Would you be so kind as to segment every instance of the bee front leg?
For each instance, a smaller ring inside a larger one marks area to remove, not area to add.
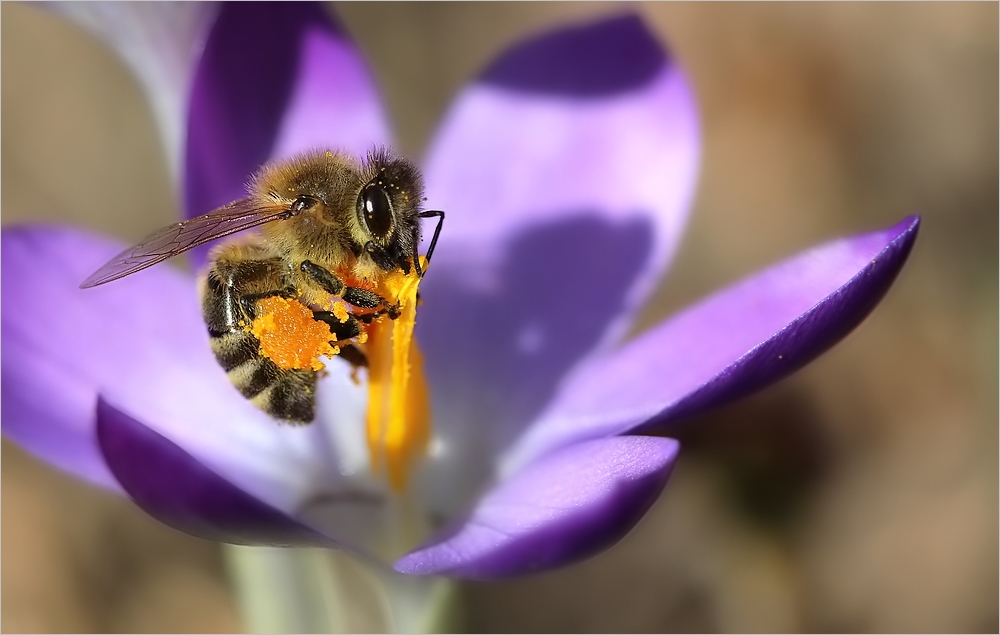
[[[367,356],[357,347],[352,345],[341,346],[340,356],[350,363],[354,368],[367,368],[369,365]]]
[[[343,281],[332,272],[310,261],[306,260],[301,263],[300,270],[307,275],[329,294],[340,297],[345,301],[355,307],[366,309],[376,309],[380,307],[385,307],[385,311],[392,319],[399,316],[399,307],[388,303],[383,297],[372,291],[358,287],[346,286]]]
[[[342,344],[342,342],[358,336],[361,332],[360,322],[354,315],[348,315],[347,319],[343,321],[330,311],[313,311],[314,318],[327,324],[330,328],[335,341],[330,343],[340,346],[340,356],[356,368],[369,366],[366,355],[358,348],[352,344]]]
[[[355,316],[348,314],[343,321],[332,312],[326,311],[313,311],[313,317],[318,321],[326,323],[330,328],[332,334],[336,341],[344,341],[358,336],[361,332],[360,324]]]

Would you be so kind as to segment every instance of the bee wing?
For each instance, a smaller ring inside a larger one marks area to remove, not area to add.
[[[286,205],[263,204],[258,200],[244,198],[200,216],[162,228],[147,237],[138,244],[120,253],[84,281],[79,288],[91,288],[127,276],[215,239],[269,222],[286,219],[299,213]]]

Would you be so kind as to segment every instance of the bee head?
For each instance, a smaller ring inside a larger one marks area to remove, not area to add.
[[[387,271],[401,268],[407,274],[416,257],[416,251],[420,238],[420,229],[418,216],[420,203],[423,199],[423,184],[419,173],[413,165],[404,159],[392,155],[383,149],[377,149],[369,153],[365,171],[368,179],[358,195],[357,206],[358,222],[369,240],[362,246],[377,265]]]

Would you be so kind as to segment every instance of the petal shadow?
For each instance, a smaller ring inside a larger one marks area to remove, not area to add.
[[[441,478],[429,490],[451,510],[471,496],[470,490],[492,477],[496,457],[511,444],[550,400],[563,376],[598,344],[611,322],[623,311],[631,284],[647,263],[652,245],[652,227],[641,215],[627,221],[611,221],[596,214],[583,212],[518,233],[504,248],[489,280],[467,276],[468,272],[441,253],[420,288],[424,302],[418,314],[417,335],[424,349],[437,434],[451,446],[463,448],[452,460],[464,462],[460,468],[447,460],[434,462]],[[467,478],[453,479],[455,473],[465,474]]]
[[[619,314],[592,347],[610,346],[623,336],[669,262],[682,234],[696,182],[700,151],[700,132],[694,93],[683,71],[673,62],[637,16],[624,16],[558,30],[515,44],[457,97],[430,146],[425,165],[428,205],[448,212],[435,259],[454,258],[469,276],[495,277],[496,262],[505,255],[497,253],[536,227],[574,221],[580,211],[600,217],[610,227],[620,227],[640,219],[649,225],[649,245],[643,244],[643,268],[632,278]],[[561,264],[539,260],[536,271]]]

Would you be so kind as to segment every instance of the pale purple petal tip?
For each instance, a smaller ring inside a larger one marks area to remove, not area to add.
[[[435,400],[435,420],[460,426],[472,416],[483,422],[491,447],[506,447],[549,401],[561,377],[589,352],[619,340],[671,258],[684,227],[697,176],[700,142],[697,109],[689,81],[635,16],[627,16],[552,32],[515,46],[460,95],[431,146],[425,172],[429,207],[446,210],[449,215],[434,255],[433,270],[420,289],[425,300],[417,333],[427,352],[428,373],[435,391],[448,390]]]
[[[586,442],[560,450],[529,466],[485,495],[465,521],[433,543],[416,550],[396,562],[395,569],[403,573],[428,575],[432,574],[475,579],[499,578],[544,570],[574,562],[596,554],[617,542],[636,524],[657,498],[668,478],[679,448],[676,440],[651,437],[617,437]]]
[[[605,96],[642,87],[652,81],[667,61],[667,56],[638,16],[626,15],[593,24],[563,30],[524,42],[502,55],[480,76],[480,81],[506,88],[543,94],[579,97]]]
[[[150,515],[164,523],[194,536],[233,544],[287,546],[336,546],[335,542],[256,498],[219,476],[174,443],[99,398],[97,405],[97,433],[101,450],[112,473],[135,503]]]
[[[613,353],[590,360],[568,379],[548,412],[534,425],[507,458],[506,470],[543,452],[588,438],[648,430],[693,413],[746,395],[785,377],[818,356],[858,326],[884,296],[904,264],[917,236],[920,218],[910,217],[890,229],[828,243],[767,269],[704,300]]]
[[[2,391],[3,434],[43,460],[88,481],[112,489],[120,489],[101,459],[94,431],[94,410],[98,391],[124,386],[139,403],[155,392],[157,387],[142,380],[173,361],[183,360],[184,372],[196,373],[207,366],[198,362],[214,363],[209,353],[198,355],[204,346],[203,330],[191,279],[170,267],[158,267],[106,286],[81,291],[79,284],[110,257],[121,250],[121,245],[78,230],[47,226],[4,227],[2,237]]]

